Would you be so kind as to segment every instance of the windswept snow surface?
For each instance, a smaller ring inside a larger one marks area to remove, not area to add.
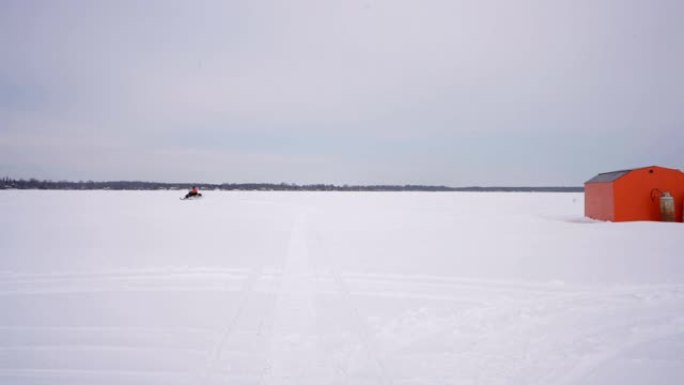
[[[290,384],[294,385],[361,384],[580,384],[587,385],[680,384],[684,378],[684,225],[659,223],[604,223],[583,219],[583,194],[519,193],[329,193],[205,192],[202,201],[179,201],[180,192],[126,192],[2,191],[0,195],[0,384],[105,384]]]

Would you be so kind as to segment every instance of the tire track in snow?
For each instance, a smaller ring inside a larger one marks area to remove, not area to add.
[[[0,278],[3,283],[27,283],[47,281],[112,279],[162,278],[166,278],[205,277],[209,276],[222,277],[241,277],[245,276],[249,273],[249,269],[239,268],[164,268],[160,269],[119,269],[111,271],[86,271],[34,273],[28,273],[0,272]]]
[[[601,289],[583,286],[561,288],[547,292],[543,290],[545,284],[537,285],[533,284],[525,285],[521,288],[507,283],[502,285],[497,281],[477,281],[478,285],[469,282],[465,285],[451,284],[444,286],[440,284],[434,286],[408,281],[408,287],[402,287],[400,279],[388,284],[383,278],[378,281],[352,278],[347,280],[350,284],[364,286],[373,285],[375,293],[362,290],[348,291],[351,297],[371,295],[378,297],[424,298],[434,300],[448,300],[449,296],[413,295],[404,296],[416,289],[422,291],[426,289],[464,291],[458,296],[482,298],[466,302],[472,309],[450,320],[445,318],[442,326],[427,335],[391,350],[389,355],[398,357],[415,343],[418,349],[429,339],[454,339],[453,331],[464,325],[479,325],[489,320],[509,319],[513,322],[509,325],[500,324],[495,329],[475,331],[476,336],[457,339],[468,351],[453,351],[440,358],[444,368],[450,367],[449,361],[458,362],[464,358],[470,359],[455,372],[449,373],[446,378],[459,374],[476,383],[495,383],[505,372],[510,379],[522,373],[529,373],[530,368],[537,366],[536,361],[547,364],[546,356],[554,357],[553,350],[530,355],[531,338],[541,330],[550,330],[552,337],[557,325],[564,325],[555,318],[564,314],[573,315],[577,310],[588,312],[589,317],[606,318],[606,305],[620,309],[632,306],[639,308],[662,300],[664,304],[675,304],[684,298],[680,285],[635,286]],[[580,361],[581,368],[575,369],[565,367],[567,371],[578,371],[572,378],[580,378],[594,367],[595,359],[587,357],[588,361]],[[578,334],[577,338],[595,339],[606,331],[614,332],[616,324],[604,330],[581,328],[584,334]],[[643,321],[627,321],[627,325],[619,329],[627,335],[630,328],[639,326]],[[559,382],[567,373],[557,377],[548,372],[547,376],[552,375],[550,382],[548,377],[539,383]],[[340,287],[346,286],[340,273],[333,272]],[[516,348],[501,351],[502,341]],[[469,320],[462,317],[471,315],[476,316]],[[681,328],[667,333],[677,334]],[[462,343],[472,340],[472,345]],[[489,282],[495,283],[491,288]],[[654,323],[646,321],[646,325]]]
[[[33,353],[57,351],[79,351],[90,350],[94,352],[113,350],[171,351],[184,352],[206,352],[206,346],[217,338],[216,330],[206,329],[176,328],[139,328],[135,327],[127,328],[97,327],[38,327],[24,326],[16,327],[0,326],[0,352],[10,352],[29,351]]]
[[[394,381],[380,356],[376,341],[371,332],[367,319],[356,304],[354,303],[353,296],[360,295],[366,295],[382,297],[387,296],[392,296],[392,292],[388,294],[386,290],[379,292],[367,292],[361,291],[357,292],[350,289],[347,281],[340,272],[334,261],[328,261],[328,267],[330,276],[334,290],[333,294],[341,297],[343,312],[348,317],[345,322],[361,344],[361,350],[365,353],[366,361],[370,363],[371,370],[375,379],[375,383],[381,385],[393,385]],[[357,274],[362,279],[370,278],[372,282],[379,278],[379,283],[384,283],[389,275],[379,275]],[[325,255],[330,255],[327,243],[323,242],[317,242]],[[341,370],[346,373],[346,369]]]
[[[678,314],[678,307],[671,303],[673,309],[662,313],[662,309],[657,312],[658,316],[642,318],[619,317],[620,312],[632,315],[640,309],[647,311],[648,305],[634,297],[630,303],[614,302],[615,298],[631,292],[609,290],[603,293],[579,294],[574,297],[562,296],[499,303],[486,309],[475,309],[481,316],[470,320],[469,324],[476,324],[499,317],[509,318],[512,322],[487,332],[477,333],[477,344],[464,357],[481,357],[481,361],[474,361],[470,366],[479,368],[474,379],[477,384],[494,383],[505,377],[514,383],[523,382],[531,384],[573,384],[602,363],[628,348],[634,346],[634,338],[639,343],[644,342],[644,336],[635,335],[634,331],[644,325],[648,327],[662,323],[667,324]],[[684,332],[684,324],[680,320],[678,328],[668,327],[655,327],[659,337]],[[567,324],[576,324],[577,330],[569,328]],[[650,333],[646,340],[652,339]],[[501,344],[509,344],[507,348]]]
[[[30,344],[22,345],[0,346],[0,352],[29,352],[33,353],[46,352],[61,352],[88,351],[92,352],[109,351],[126,351],[134,353],[141,351],[154,352],[167,352],[171,351],[186,352],[204,352],[207,350],[199,346],[192,347],[152,346],[142,346],[134,344],[114,344],[110,345],[104,344],[82,344],[78,345],[72,344]]]
[[[281,284],[277,294],[274,315],[271,326],[271,341],[270,352],[259,383],[267,385],[315,385],[332,383],[333,380],[326,356],[317,350],[320,338],[316,331],[316,315],[313,303],[314,288],[308,253],[307,236],[307,212],[297,218],[293,227],[283,270]]]
[[[353,328],[362,343],[369,362],[372,362],[375,369],[375,373],[379,384],[384,385],[391,385],[393,382],[388,374],[384,364],[379,355],[377,347],[371,334],[370,329],[361,312],[357,306],[353,302],[351,293],[344,279],[337,269],[334,266],[331,270],[335,284],[346,308],[351,320]]]
[[[132,370],[110,369],[40,369],[28,368],[14,369],[0,368],[0,381],[11,384],[13,383],[20,384],[33,383],[26,380],[44,380],[39,383],[62,384],[86,383],[101,384],[149,384],[162,383],[166,385],[179,384],[191,384],[190,379],[187,372],[180,370]],[[8,382],[1,380],[6,379]]]
[[[661,309],[653,314],[643,317],[610,319],[591,329],[582,328],[580,332],[571,333],[571,340],[580,341],[574,348],[575,358],[566,353],[566,357],[570,359],[571,363],[565,367],[560,368],[539,379],[536,383],[543,384],[550,383],[568,385],[582,383],[585,378],[602,365],[612,359],[637,346],[666,338],[684,334],[684,319],[681,315],[681,306],[673,306],[668,310]],[[642,309],[646,312],[656,310],[652,309]],[[584,354],[577,354],[580,350]]]
[[[248,277],[248,270],[242,269],[211,271],[206,269],[162,269],[158,270],[118,271],[112,272],[25,274],[0,274],[3,278],[0,283],[0,296],[27,295],[48,295],[71,294],[145,292],[205,292],[209,291],[222,292],[240,292],[240,281]]]
[[[207,365],[200,374],[200,379],[202,384],[206,384],[211,383],[213,374],[220,360],[226,346],[229,342],[233,334],[240,319],[243,315],[254,293],[256,284],[263,274],[264,267],[260,266],[253,269],[247,278],[241,290],[242,294],[234,313],[227,323],[221,334],[221,336],[212,350],[208,358]]]
[[[481,279],[458,277],[417,274],[377,274],[345,273],[348,281],[365,283],[366,282],[391,285],[399,285],[403,286],[410,285],[434,287],[441,291],[448,287],[465,288],[471,287],[479,290],[486,289],[489,291],[500,291],[507,292],[516,291],[547,293],[553,292],[561,293],[565,292],[576,293],[578,289],[566,286],[561,282],[541,282],[537,283],[533,282],[509,280]],[[586,293],[591,290],[585,289]]]

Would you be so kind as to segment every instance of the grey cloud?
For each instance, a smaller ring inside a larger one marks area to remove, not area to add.
[[[179,180],[197,175],[214,181],[264,179],[276,181],[350,183],[513,184],[578,184],[598,171],[656,163],[684,168],[681,134],[684,124],[679,105],[684,96],[684,77],[678,75],[684,64],[684,30],[679,19],[684,7],[679,1],[361,1],[222,2],[46,1],[2,2],[0,16],[0,45],[6,47],[0,67],[0,174],[57,178],[126,179]],[[183,160],[191,157],[204,164],[202,169]]]

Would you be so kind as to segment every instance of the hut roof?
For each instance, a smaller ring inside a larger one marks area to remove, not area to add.
[[[585,182],[585,184],[594,183],[601,183],[612,182],[618,179],[634,170],[632,168],[627,170],[623,170],[601,173],[597,175],[589,180]]]
[[[585,184],[596,183],[607,183],[615,181],[620,178],[633,171],[645,169],[649,169],[656,168],[666,170],[682,172],[681,170],[667,168],[653,165],[654,166],[643,167],[602,173],[599,174],[589,180],[585,182]]]

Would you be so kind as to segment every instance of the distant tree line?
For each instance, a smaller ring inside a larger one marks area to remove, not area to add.
[[[0,179],[0,190],[15,189],[64,190],[186,190],[195,185],[204,190],[247,191],[366,191],[370,192],[397,191],[449,192],[460,191],[485,192],[582,192],[584,187],[482,187],[478,186],[464,187],[433,186],[423,185],[349,185],[315,184],[302,185],[287,183],[226,183],[218,184],[196,183],[166,183],[135,181],[107,181],[103,182],[87,181],[58,181],[31,179],[14,179],[5,177]]]

